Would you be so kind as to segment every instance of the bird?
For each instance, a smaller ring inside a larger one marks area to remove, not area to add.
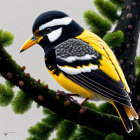
[[[73,19],[70,16],[63,12],[55,10],[51,10],[43,13],[38,16],[35,20],[33,24],[32,30],[33,34],[23,45],[20,52],[22,52],[26,50],[35,44],[39,44],[43,49],[45,54],[44,58],[47,69],[54,79],[65,89],[73,94],[79,95],[87,100],[88,99],[94,101],[106,101],[112,104],[115,108],[128,134],[133,130],[133,126],[130,120],[138,119],[138,116],[131,102],[130,93],[130,89],[128,85],[123,72],[113,52],[103,40],[97,35],[87,30],[82,27]]]

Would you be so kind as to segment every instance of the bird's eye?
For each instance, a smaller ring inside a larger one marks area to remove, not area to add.
[[[46,33],[50,33],[52,31],[51,28],[46,28],[45,31]]]
[[[45,28],[45,29],[38,32],[37,34],[38,36],[42,36],[50,33],[52,30],[51,28]]]

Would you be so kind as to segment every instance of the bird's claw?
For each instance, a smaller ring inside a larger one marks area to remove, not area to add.
[[[74,98],[71,96],[80,96],[77,94],[73,94],[65,93],[64,91],[60,91],[58,90],[56,94],[58,96],[63,95],[61,96],[65,97],[65,99],[69,100],[77,104],[79,104],[76,99],[75,101]]]

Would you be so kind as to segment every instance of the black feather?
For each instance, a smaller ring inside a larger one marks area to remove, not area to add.
[[[123,104],[127,106],[131,106],[131,100],[127,92],[123,86],[122,81],[118,82],[108,77],[108,79],[104,79],[103,77],[103,73],[105,78],[106,76],[103,72],[100,78],[98,75],[94,74],[95,70],[94,72],[92,71],[93,72],[88,72],[75,75],[71,75],[64,72],[63,73],[65,76],[74,82],[83,87],[92,91],[93,91],[93,94],[96,93],[108,99],[110,99],[121,104]],[[101,74],[101,72],[98,73],[99,70],[96,70],[96,73]],[[118,88],[119,84],[120,85],[121,88]]]
[[[125,111],[122,105],[118,103],[115,102],[115,106],[116,106],[122,118],[128,132],[132,131],[133,130],[133,126]]]

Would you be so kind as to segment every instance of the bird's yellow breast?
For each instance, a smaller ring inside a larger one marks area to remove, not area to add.
[[[53,71],[51,71],[48,69],[49,72],[58,83],[65,89],[71,92],[72,93],[78,94],[86,98],[88,97],[90,99],[94,98],[95,95],[91,91],[84,88],[73,82],[69,79],[67,78],[61,73],[59,75],[53,74]]]

